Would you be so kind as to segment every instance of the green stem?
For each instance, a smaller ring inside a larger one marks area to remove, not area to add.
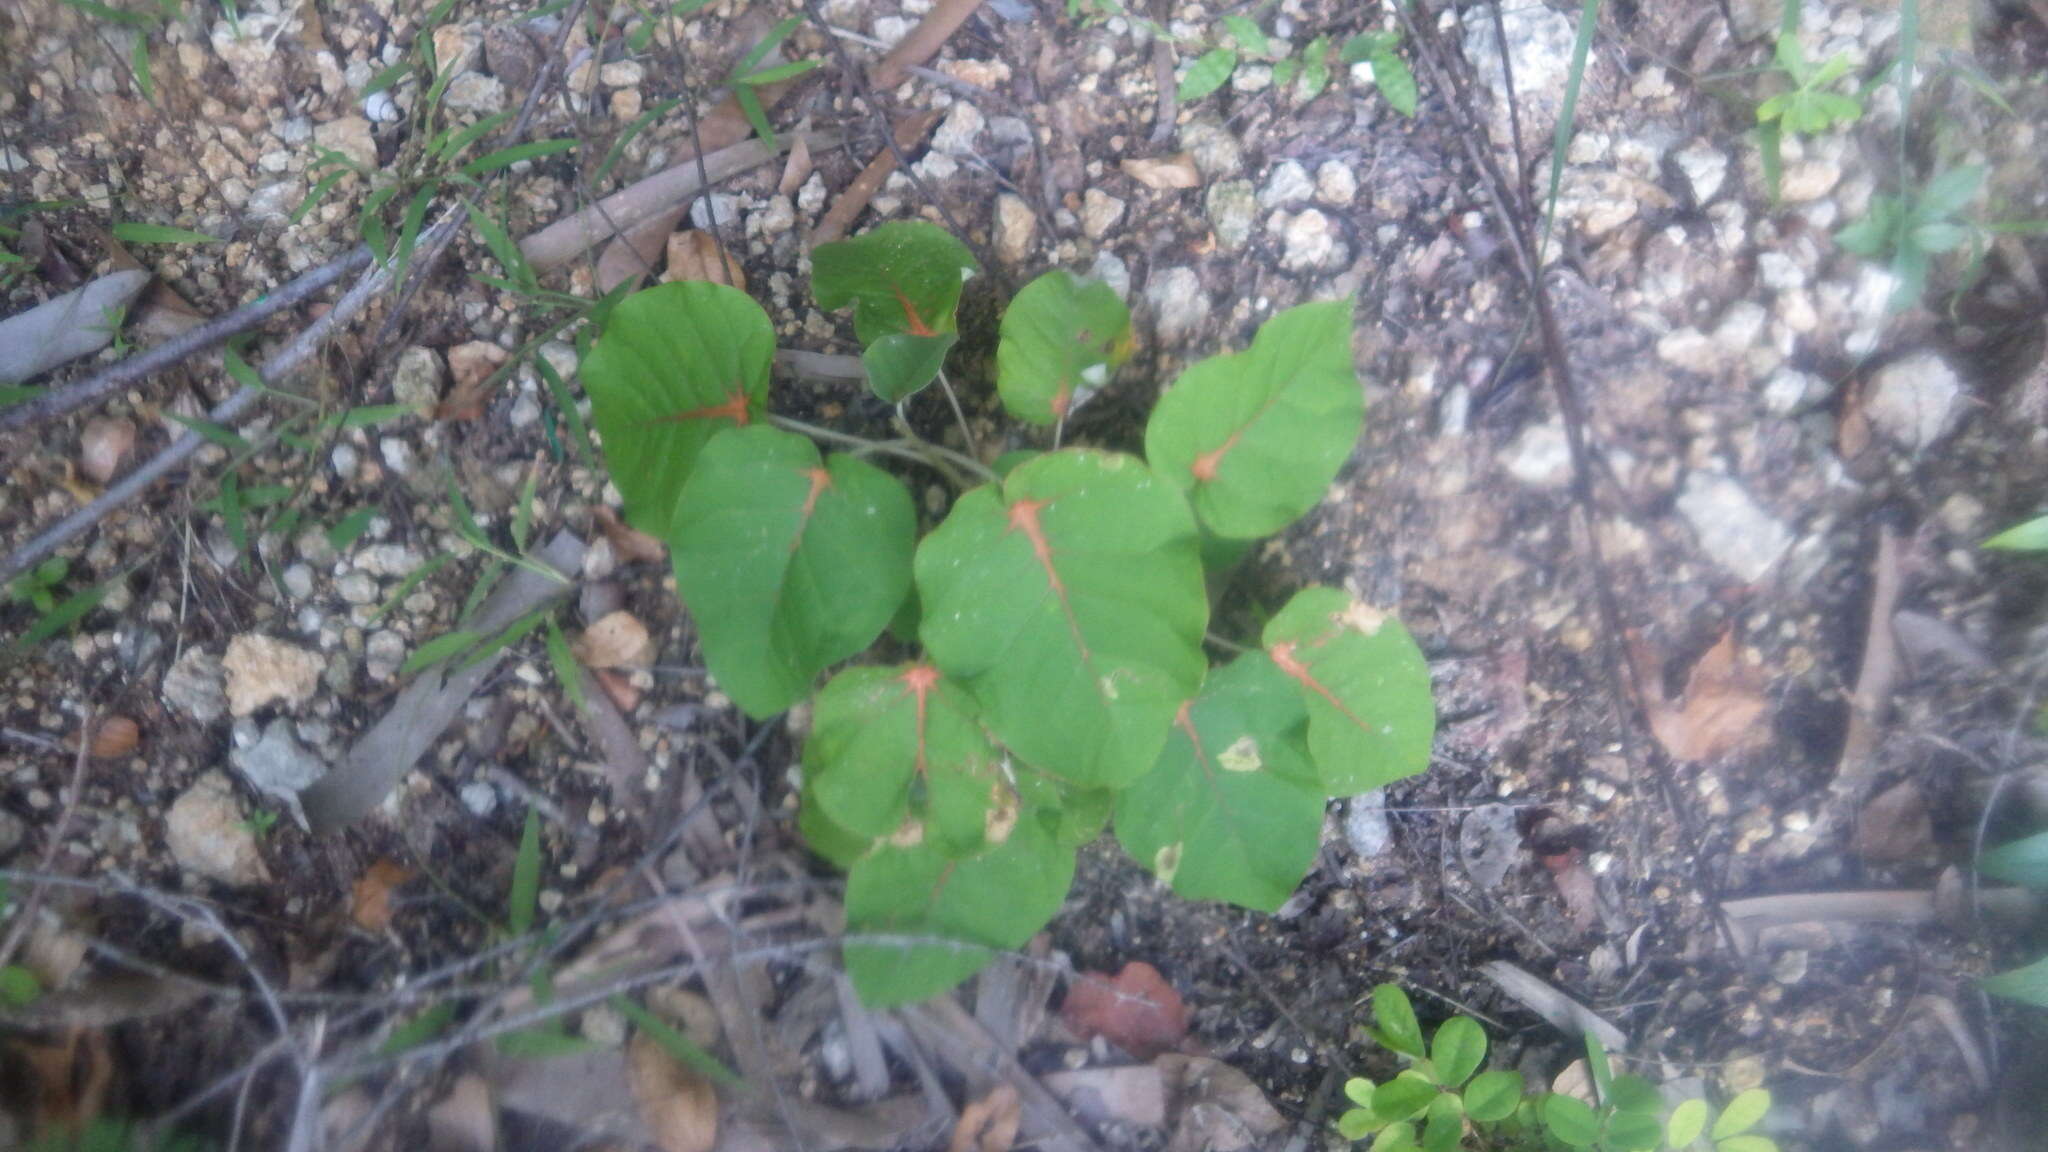
[[[945,474],[950,481],[964,489],[973,485],[964,483],[956,468],[963,469],[993,483],[1000,479],[980,461],[922,439],[880,441],[823,427],[778,414],[770,414],[767,419],[775,426],[819,440],[845,445],[867,452],[878,452],[922,463]]]

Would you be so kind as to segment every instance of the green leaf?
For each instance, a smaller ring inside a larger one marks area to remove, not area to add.
[[[1129,356],[1131,327],[1128,310],[1114,291],[1106,285],[1057,268],[1033,280],[1016,295],[1002,317],[997,359],[997,390],[1004,407],[1014,418],[1042,425],[1055,423],[1107,382],[1116,367]]]
[[[1366,1107],[1347,1109],[1338,1119],[1337,1128],[1340,1134],[1349,1140],[1357,1141],[1372,1133],[1378,1125],[1375,1117]]]
[[[357,406],[348,410],[341,415],[340,424],[341,429],[354,429],[372,426],[409,416],[420,414],[416,408],[406,404]]]
[[[1553,1094],[1543,1098],[1540,1107],[1542,1120],[1550,1134],[1562,1143],[1574,1148],[1589,1147],[1599,1137],[1600,1121],[1593,1109],[1584,1102],[1573,1097],[1560,1094]]]
[[[1327,87],[1330,79],[1330,69],[1328,63],[1328,38],[1320,35],[1305,48],[1306,63],[1302,66],[1298,95],[1302,101],[1313,100]],[[1285,87],[1279,84],[1276,70],[1275,86]]]
[[[33,972],[21,965],[0,966],[0,1005],[17,1008],[25,1006],[36,1000],[42,993],[41,984]]]
[[[1659,1146],[1665,1133],[1657,1111],[1618,1111],[1608,1119],[1604,1144],[1617,1152],[1651,1152]]]
[[[1463,1101],[1467,1114],[1475,1121],[1491,1123],[1502,1120],[1512,1115],[1522,1098],[1524,1082],[1520,1072],[1501,1070],[1489,1070],[1480,1073],[1467,1085],[1463,1093]]]
[[[130,54],[130,66],[145,102],[154,102],[154,88],[146,34],[137,33],[131,43]]]
[[[1269,39],[1252,19],[1240,14],[1224,16],[1222,23],[1239,46],[1248,52],[1258,55],[1267,55],[1270,51]]]
[[[46,388],[39,386],[0,385],[0,408],[6,407],[25,402],[45,392]]]
[[[1712,1125],[1709,1138],[1717,1142],[1748,1131],[1764,1118],[1771,1105],[1771,1095],[1767,1089],[1753,1088],[1739,1094],[1729,1102]]]
[[[757,87],[786,81],[814,70],[822,65],[822,61],[817,59],[807,59],[792,62],[751,73],[737,78],[736,83],[752,87]]]
[[[807,779],[801,791],[797,825],[803,839],[813,852],[842,870],[848,869],[875,846],[875,839],[856,835],[833,822],[816,798],[815,790]]]
[[[768,148],[777,149],[779,144],[765,109],[752,87],[737,84],[730,93],[753,131]]]
[[[374,75],[361,91],[360,97],[365,100],[374,95],[389,88],[407,75],[411,68],[412,62],[411,58],[405,58],[384,68]]]
[[[1944,170],[1931,179],[1916,198],[1915,217],[1923,222],[1953,217],[1976,198],[1982,186],[1986,171],[1983,165],[1966,165]]]
[[[586,707],[581,668],[575,660],[571,648],[554,617],[550,616],[546,622],[545,645],[554,675],[572,704],[580,711]]]
[[[956,501],[945,521],[919,544],[915,560],[916,587],[925,612],[920,636],[940,668],[967,681],[996,736],[1024,760],[1086,787],[1123,787],[1154,767],[1179,704],[1196,693],[1207,667],[1200,647],[1208,616],[1193,518],[1179,496],[1132,456],[1069,448],[1017,467],[1001,485],[976,488]]]
[[[452,1002],[440,1001],[431,1004],[418,1015],[393,1029],[378,1050],[379,1055],[394,1055],[428,1042],[443,1033],[454,1020],[456,1007]]]
[[[100,604],[107,594],[106,586],[101,585],[86,589],[69,597],[46,610],[13,642],[17,648],[28,648],[39,644],[80,620]]]
[[[1405,1152],[1416,1147],[1414,1126],[1410,1123],[1403,1122],[1388,1125],[1380,1130],[1370,1148],[1370,1152]]]
[[[1704,1100],[1696,1098],[1681,1101],[1672,1112],[1666,1126],[1666,1143],[1671,1149],[1682,1150],[1695,1141],[1705,1131],[1709,1110]]]
[[[399,671],[401,677],[408,676],[421,669],[458,655],[477,644],[482,638],[477,632],[466,630],[457,630],[438,637],[422,645],[404,661]]]
[[[116,8],[91,0],[61,0],[64,4],[80,12],[105,20],[131,27],[148,29],[154,23],[148,15]]]
[[[811,440],[779,429],[754,427],[724,431],[704,448],[677,504],[669,538],[679,591],[696,624],[707,666],[734,701],[750,715],[761,719],[779,713],[805,694],[820,671],[865,649],[883,631],[908,590],[916,524],[912,501],[901,481],[862,460],[840,453],[822,460]]]
[[[1927,252],[1940,254],[1952,251],[1960,247],[1971,236],[1971,230],[1963,225],[1946,221],[1936,221],[1916,226],[1910,234],[1911,244]]]
[[[1353,1077],[1345,1080],[1344,1091],[1347,1099],[1361,1108],[1370,1108],[1373,1095],[1376,1089],[1373,1081],[1360,1077]]]
[[[597,450],[574,396],[558,372],[543,354],[533,358],[533,366],[548,388],[558,413],[570,432],[571,443],[579,458],[588,461],[596,459]]]
[[[328,191],[343,178],[351,174],[347,169],[338,169],[320,178],[312,187],[306,196],[294,210],[288,221],[293,225],[300,223],[304,218],[325,196]]]
[[[1583,1040],[1587,1053],[1587,1068],[1594,1085],[1596,1099],[1611,1103],[1612,1066],[1603,1043],[1595,1033],[1589,1031],[1584,1034]]]
[[[743,1085],[742,1080],[721,1061],[649,1010],[625,996],[612,996],[607,1003],[630,1020],[639,1031],[651,1039],[676,1061],[694,1069],[707,1078],[724,1086],[737,1088]]]
[[[834,677],[814,699],[811,737],[802,749],[806,786],[834,825],[870,841],[900,832],[907,816],[916,819],[918,834],[953,856],[972,854],[1007,836],[1018,817],[1018,800],[1002,771],[1002,754],[979,725],[971,696],[931,665],[851,668]]]
[[[484,643],[463,655],[460,667],[470,667],[483,662],[524,639],[548,620],[553,609],[551,604],[522,616]]]
[[[1762,1135],[1746,1134],[1729,1138],[1716,1144],[1716,1152],[1779,1152],[1775,1141]]]
[[[374,621],[380,618],[401,603],[417,586],[455,558],[449,552],[440,552],[430,558],[406,576],[386,601],[371,613],[370,619]]]
[[[529,288],[535,283],[534,274],[517,246],[500,223],[470,203],[465,202],[464,206],[469,220],[493,256],[511,277]]]
[[[1265,627],[1262,640],[1272,661],[1299,685],[1309,713],[1308,744],[1327,794],[1353,795],[1420,772],[1428,765],[1435,724],[1428,669],[1421,653],[1399,621],[1336,590],[1318,587],[1301,590]]]
[[[494,151],[464,165],[460,170],[464,175],[474,178],[509,167],[520,162],[562,153],[575,149],[581,143],[572,137],[528,142]]]
[[[1208,51],[1195,60],[1181,78],[1177,94],[1178,101],[1185,104],[1206,97],[1220,88],[1228,81],[1238,62],[1238,54],[1230,49],[1216,48]]]
[[[112,226],[111,232],[114,237],[124,243],[153,244],[196,244],[219,243],[219,238],[203,233],[178,227],[130,221],[125,221]]]
[[[749,73],[778,45],[796,30],[802,24],[803,16],[799,14],[787,17],[771,28],[764,36],[739,62],[734,70],[735,77]]]
[[[537,809],[529,805],[525,814],[521,838],[515,859],[508,897],[508,927],[510,935],[516,938],[524,937],[532,931],[537,908],[541,866],[540,817]]]
[[[774,347],[774,329],[766,313],[750,297],[730,287],[702,282],[675,282],[636,292],[620,301],[582,365],[581,373],[611,476],[625,500],[626,518],[635,528],[666,539],[676,503],[704,445],[721,430],[748,424],[765,404]]]
[[[505,1057],[537,1060],[554,1059],[590,1051],[596,1047],[595,1043],[585,1038],[567,1033],[558,1024],[521,1029],[498,1036],[493,1042],[496,1051]]]
[[[1340,49],[1340,60],[1347,65],[1366,61],[1375,55],[1391,51],[1400,41],[1400,33],[1392,31],[1358,34],[1349,38]]]
[[[1290,57],[1275,62],[1272,67],[1272,85],[1277,90],[1284,90],[1300,76],[1302,68],[1300,61]]]
[[[1373,1110],[1377,1119],[1385,1124],[1408,1119],[1422,1112],[1441,1094],[1438,1086],[1414,1069],[1405,1070],[1389,1081],[1378,1086],[1373,1095]]]
[[[481,119],[461,129],[446,133],[427,150],[444,163],[451,162],[473,145],[503,125],[513,117],[514,113],[510,108]]]
[[[880,398],[893,403],[921,389],[934,377],[957,334],[955,313],[965,279],[978,270],[972,256],[960,241],[940,227],[921,221],[892,221],[852,239],[821,245],[813,253],[812,289],[820,306],[831,311],[853,304],[856,335],[868,351],[864,358],[870,386]]]
[[[1428,1152],[1454,1152],[1459,1146],[1464,1130],[1464,1113],[1459,1097],[1450,1093],[1439,1093],[1429,1104],[1425,1112],[1425,1126],[1420,1144]]]
[[[1431,1058],[1443,1085],[1454,1088],[1464,1083],[1483,1063],[1487,1049],[1487,1038],[1482,1028],[1470,1018],[1458,1015],[1439,1027],[1432,1041]]]
[[[1351,357],[1351,301],[1308,303],[1278,314],[1263,324],[1247,352],[1213,356],[1189,368],[1160,399],[1147,422],[1146,455],[1161,475],[1186,491],[1202,524],[1218,536],[1255,539],[1277,533],[1316,505],[1352,451],[1362,426],[1364,408]]]
[[[1620,1112],[1649,1113],[1661,1113],[1664,1105],[1662,1094],[1656,1085],[1641,1076],[1623,1075],[1612,1078],[1602,1098]]]
[[[1314,862],[1320,842],[1324,804],[1304,742],[1306,712],[1294,687],[1262,653],[1252,652],[1210,675],[1197,698],[1183,705],[1154,768],[1117,795],[1114,831],[1124,849],[1187,899],[1225,901],[1271,913],[1287,900]]]
[[[1984,541],[1981,547],[1996,550],[2028,552],[2048,551],[2048,514],[2014,526]]]
[[[1409,998],[1399,987],[1390,983],[1380,983],[1371,991],[1377,1041],[1392,1051],[1420,1060],[1426,1056],[1420,1027]]]
[[[1419,105],[1419,89],[1408,63],[1390,50],[1374,53],[1370,58],[1376,85],[1391,107],[1404,116],[1411,118],[1416,116]]]
[[[865,1005],[878,1009],[921,1000],[949,989],[986,965],[998,951],[1019,948],[1059,910],[1074,874],[1074,852],[1055,843],[1037,813],[1025,813],[1005,842],[975,857],[954,860],[929,841],[907,846],[885,845],[854,864],[848,875],[845,904],[849,940],[843,948],[845,967]],[[878,935],[904,938],[897,940],[859,939]],[[921,942],[922,937],[939,937],[940,943]]]

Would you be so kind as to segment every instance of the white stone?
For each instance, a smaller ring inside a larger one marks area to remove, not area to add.
[[[405,545],[394,543],[378,543],[364,548],[354,560],[353,567],[378,578],[393,578],[407,576],[424,562],[417,552]]]
[[[1689,475],[1676,504],[1680,513],[1687,520],[1707,557],[1748,583],[1756,583],[1770,571],[1791,545],[1791,536],[1783,525],[1757,504],[1741,484],[1726,476],[1696,471]]]
[[[1804,406],[1810,398],[1824,394],[1826,386],[1818,377],[1787,367],[1773,374],[1762,387],[1761,394],[1765,409],[1777,415],[1790,415]]]
[[[1949,429],[1963,390],[1959,376],[1940,356],[1930,351],[1919,351],[1896,360],[1879,370],[1866,387],[1863,410],[1873,426],[1892,440],[1916,451],[1926,450]]]
[[[1689,186],[1695,206],[1703,206],[1712,201],[1724,185],[1729,165],[1729,157],[1702,139],[1677,152],[1674,158]]]
[[[1175,267],[1160,271],[1148,280],[1145,292],[1146,299],[1153,312],[1158,338],[1162,343],[1174,343],[1194,333],[1208,318],[1210,307],[1208,295],[1195,271],[1186,267]]]
[[[230,751],[230,762],[253,789],[288,806],[303,820],[298,801],[299,794],[317,782],[327,772],[327,766],[317,755],[303,747],[294,735],[291,722],[281,718],[272,721],[263,731],[260,738]]]
[[[1121,221],[1126,210],[1126,202],[1096,188],[1090,188],[1084,193],[1081,216],[1084,233],[1092,239],[1100,240]]]
[[[1284,248],[1281,263],[1283,268],[1296,271],[1311,270],[1340,262],[1343,257],[1343,246],[1328,218],[1319,209],[1309,208],[1290,220],[1283,231]]]
[[[423,413],[431,412],[441,401],[442,366],[440,356],[431,349],[421,346],[409,346],[400,353],[394,372],[391,385],[395,400]]]
[[[1323,162],[1316,170],[1316,195],[1321,202],[1338,207],[1348,207],[1355,201],[1358,189],[1356,177],[1349,164],[1335,159]]]
[[[308,702],[317,688],[322,665],[318,655],[260,633],[244,633],[231,640],[221,663],[226,678],[225,691],[230,711],[235,717],[247,716],[273,702],[283,702],[289,709]]]
[[[977,140],[986,123],[984,116],[972,103],[963,100],[955,103],[944,120],[933,133],[931,148],[936,151],[957,155],[974,153]]]
[[[1383,790],[1375,790],[1352,797],[1346,802],[1343,828],[1347,843],[1361,859],[1373,859],[1385,852],[1391,843],[1391,830],[1386,809],[1386,798]]]
[[[494,811],[498,803],[498,795],[495,788],[487,781],[478,780],[466,783],[459,789],[458,794],[461,801],[472,814],[479,817],[486,817]]]
[[[377,581],[366,573],[359,571],[349,571],[336,580],[336,590],[345,602],[357,605],[368,605],[376,602],[380,595]]]
[[[259,884],[269,879],[252,830],[245,820],[229,779],[217,771],[205,773],[172,804],[165,818],[166,840],[174,860],[182,870],[205,879],[232,885]]]
[[[1525,428],[1502,454],[1503,465],[1512,477],[1522,483],[1533,487],[1551,489],[1562,488],[1570,481],[1572,467],[1567,436],[1561,421],[1554,420]]]
[[[377,150],[369,122],[361,116],[348,116],[317,125],[313,130],[313,139],[316,147],[334,150],[366,170],[375,171],[378,166]]]
[[[452,112],[491,115],[505,108],[508,97],[503,81],[477,72],[465,72],[450,82],[443,95],[443,105]]]
[[[386,466],[395,474],[404,475],[412,470],[416,457],[414,449],[407,441],[394,437],[385,437],[380,440],[379,445],[380,454]]]
[[[286,592],[291,598],[301,600],[311,596],[314,586],[314,575],[310,567],[301,562],[287,567],[282,575],[282,579]]]
[[[996,241],[997,255],[1007,263],[1020,264],[1031,255],[1037,224],[1036,215],[1022,198],[1005,192],[999,196],[996,207]]]
[[[1289,207],[1306,202],[1314,196],[1316,189],[1305,168],[1297,161],[1287,160],[1274,166],[1258,196],[1260,206],[1267,209]]]
[[[224,689],[224,672],[221,661],[200,647],[187,647],[164,675],[160,690],[166,704],[202,724],[211,724],[227,711],[228,702]]]

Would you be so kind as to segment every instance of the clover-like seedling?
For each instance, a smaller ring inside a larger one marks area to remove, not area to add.
[[[1776,41],[1775,60],[1778,68],[1793,84],[1792,89],[1770,96],[1757,107],[1757,119],[1760,124],[1778,123],[1787,132],[1805,135],[1822,133],[1839,124],[1852,123],[1861,117],[1864,108],[1857,97],[1832,90],[1833,86],[1849,71],[1850,61],[1840,53],[1818,66],[1808,62],[1796,34],[1787,32]]]
[[[887,1006],[937,994],[1024,942],[1061,908],[1080,847],[1112,822],[1123,846],[1181,895],[1273,910],[1298,886],[1317,854],[1325,798],[1366,790],[1423,770],[1435,728],[1428,673],[1418,647],[1390,612],[1328,587],[1299,590],[1239,657],[1212,670],[1204,544],[1257,541],[1312,511],[1355,448],[1365,408],[1352,362],[1349,302],[1310,303],[1272,316],[1246,350],[1193,364],[1149,416],[1140,456],[1093,446],[1022,447],[987,463],[905,433],[887,442],[800,424],[767,411],[773,328],[759,306],[731,287],[674,282],[619,301],[583,364],[597,428],[629,522],[665,537],[708,671],[740,710],[764,720],[811,696],[798,827],[815,852],[847,870],[845,964],[866,1002]],[[934,379],[956,337],[954,310],[973,261],[955,239],[926,223],[893,223],[813,253],[814,290],[825,307],[851,305],[871,388],[897,403]],[[1001,320],[994,394],[1032,445],[1112,379],[1130,353],[1130,315],[1109,288],[1056,269],[1023,288]],[[895,466],[906,460],[961,484],[943,515],[926,524]]]

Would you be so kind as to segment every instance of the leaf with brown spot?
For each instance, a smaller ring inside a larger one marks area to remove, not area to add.
[[[351,901],[351,917],[356,924],[368,931],[381,934],[389,928],[393,917],[392,899],[394,892],[411,878],[411,871],[387,858],[380,858],[369,866],[353,886]]]
[[[1654,736],[1676,760],[1707,761],[1754,746],[1767,732],[1761,722],[1769,707],[1756,674],[1740,665],[1732,633],[1726,633],[1698,659],[1689,673],[1683,693],[1677,701],[1662,697],[1654,668],[1648,666],[1643,653],[1637,652],[1638,680],[1661,698],[1645,701]]]
[[[1179,995],[1151,964],[1132,960],[1113,978],[1104,973],[1082,973],[1071,983],[1060,1013],[1065,1023],[1083,1039],[1099,1035],[1140,1059],[1149,1059],[1176,1046],[1186,1034],[1189,1014]]]
[[[656,1145],[666,1152],[710,1152],[718,1140],[718,1100],[712,1083],[671,1056],[658,1041],[637,1031],[630,1039],[627,1050],[627,1072],[634,1099]]]
[[[1019,1132],[1021,1113],[1021,1099],[1016,1089],[1007,1084],[999,1084],[979,1100],[974,1101],[962,1110],[948,1145],[948,1152],[1010,1152]]]

